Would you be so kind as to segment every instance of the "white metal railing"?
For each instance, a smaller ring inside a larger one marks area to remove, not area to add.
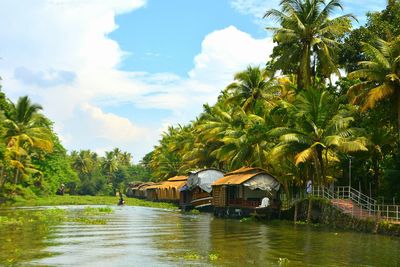
[[[333,189],[329,189],[324,187],[314,186],[312,191],[312,195],[316,197],[331,200],[338,199],[342,199],[351,200],[352,204],[351,206],[351,210],[344,210],[345,213],[349,213],[353,216],[362,217],[373,217],[378,216],[382,219],[389,221],[396,222],[400,222],[400,205],[391,205],[377,204],[377,201],[362,193],[348,186],[339,186]]]

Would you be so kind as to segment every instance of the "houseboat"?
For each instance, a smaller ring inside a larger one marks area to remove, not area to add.
[[[235,171],[228,173],[222,178],[216,181],[212,185],[212,203],[214,207],[214,212],[216,216],[225,217],[223,216],[234,217],[238,217],[252,215],[269,215],[279,212],[280,204],[279,197],[280,183],[270,174],[265,170],[258,168],[243,167]]]
[[[160,183],[157,188],[156,190],[157,194],[157,200],[162,201],[168,202],[179,203],[180,197],[180,191],[182,187],[186,185],[188,177],[189,176],[176,176],[171,178],[170,178],[166,181]]]
[[[216,169],[208,168],[206,169],[189,172],[187,183],[181,190],[180,205],[183,210],[188,210],[193,208],[198,209],[204,211],[212,211],[212,183],[224,176],[224,172]]]

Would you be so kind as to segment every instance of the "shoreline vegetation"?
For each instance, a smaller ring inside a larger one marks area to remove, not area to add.
[[[118,202],[118,197],[110,196],[85,196],[67,195],[59,196],[55,195],[55,196],[42,197],[32,198],[33,199],[16,198],[12,201],[7,202],[0,205],[0,207],[11,207],[34,206],[53,206],[76,205],[105,205],[116,206]],[[132,198],[124,198],[125,205],[130,206],[136,206],[158,208],[174,210],[179,208],[175,205],[170,203],[162,202],[154,202],[140,199]]]

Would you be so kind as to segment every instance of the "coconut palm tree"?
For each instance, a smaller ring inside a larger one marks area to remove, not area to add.
[[[175,136],[179,133],[181,126],[175,127],[170,126],[167,131],[163,133],[162,138],[159,145],[155,147],[150,163],[150,167],[154,172],[154,176],[159,180],[164,180],[173,176],[177,175],[180,168],[182,164],[182,159],[180,155],[171,151],[171,143],[175,141]]]
[[[278,58],[276,64],[286,66],[293,64],[297,67],[298,83],[298,89],[306,89],[310,87],[314,68],[311,65],[312,57],[316,60],[314,65],[318,65],[323,75],[327,78],[333,73],[339,73],[334,58],[334,52],[338,47],[338,39],[351,29],[350,19],[355,17],[349,14],[331,19],[330,17],[337,8],[342,9],[341,0],[330,0],[327,4],[325,0],[283,0],[280,2],[281,10],[271,9],[265,13],[264,18],[270,17],[276,20],[280,23],[281,27],[271,27],[267,29],[274,31],[274,39],[281,50],[281,54]]]
[[[111,183],[114,174],[118,169],[119,168],[118,164],[118,160],[114,151],[109,151],[111,152],[105,152],[105,157],[101,165],[102,169],[106,175],[108,179],[108,182]]]
[[[314,173],[318,183],[322,183],[326,182],[327,174],[327,169],[330,163],[338,161],[337,152],[350,153],[360,151],[367,151],[366,144],[367,140],[361,137],[357,137],[358,129],[351,128],[351,124],[354,120],[349,109],[340,105],[328,92],[321,89],[310,89],[299,94],[293,104],[285,103],[281,103],[291,118],[292,123],[291,127],[278,127],[270,131],[269,134],[279,138],[279,142],[270,153],[275,157],[292,155],[296,165],[307,164],[314,166]]]
[[[263,105],[266,104],[272,105],[275,103],[271,100],[275,98],[274,92],[278,89],[278,85],[276,81],[272,76],[270,72],[265,69],[260,69],[260,67],[255,67],[249,66],[246,70],[238,73],[234,75],[235,82],[234,82],[227,86],[226,91],[228,95],[227,102],[237,104],[241,106],[245,112],[253,111],[258,103]]]
[[[359,104],[362,111],[375,107],[376,103],[385,99],[391,99],[396,103],[397,123],[398,131],[400,137],[400,36],[389,42],[379,39],[377,41],[377,45],[375,46],[365,43],[363,45],[363,51],[370,60],[359,62],[361,68],[349,74],[349,78],[360,79],[360,82],[350,88],[348,94],[355,104]]]
[[[93,154],[88,150],[82,150],[78,152],[74,151],[71,153],[72,163],[72,167],[77,171],[80,176],[89,174],[93,170],[95,163],[93,159]]]
[[[128,152],[123,152],[120,157],[120,160],[122,165],[129,166],[131,164],[132,160],[132,154]]]
[[[33,149],[39,149],[46,152],[51,152],[53,147],[52,134],[47,122],[43,115],[38,112],[43,109],[40,105],[32,103],[30,99],[26,96],[19,98],[16,104],[11,103],[10,107],[10,111],[4,114],[6,118],[4,124],[6,131],[5,136],[7,147],[15,152],[13,160],[17,162],[21,162],[21,157],[29,157],[29,152]],[[14,182],[17,183],[21,168],[15,168]]]

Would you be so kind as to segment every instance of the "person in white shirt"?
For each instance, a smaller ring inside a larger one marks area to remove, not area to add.
[[[270,202],[269,198],[267,197],[269,196],[266,196],[262,199],[261,204],[259,207],[261,208],[265,208],[269,206]]]

